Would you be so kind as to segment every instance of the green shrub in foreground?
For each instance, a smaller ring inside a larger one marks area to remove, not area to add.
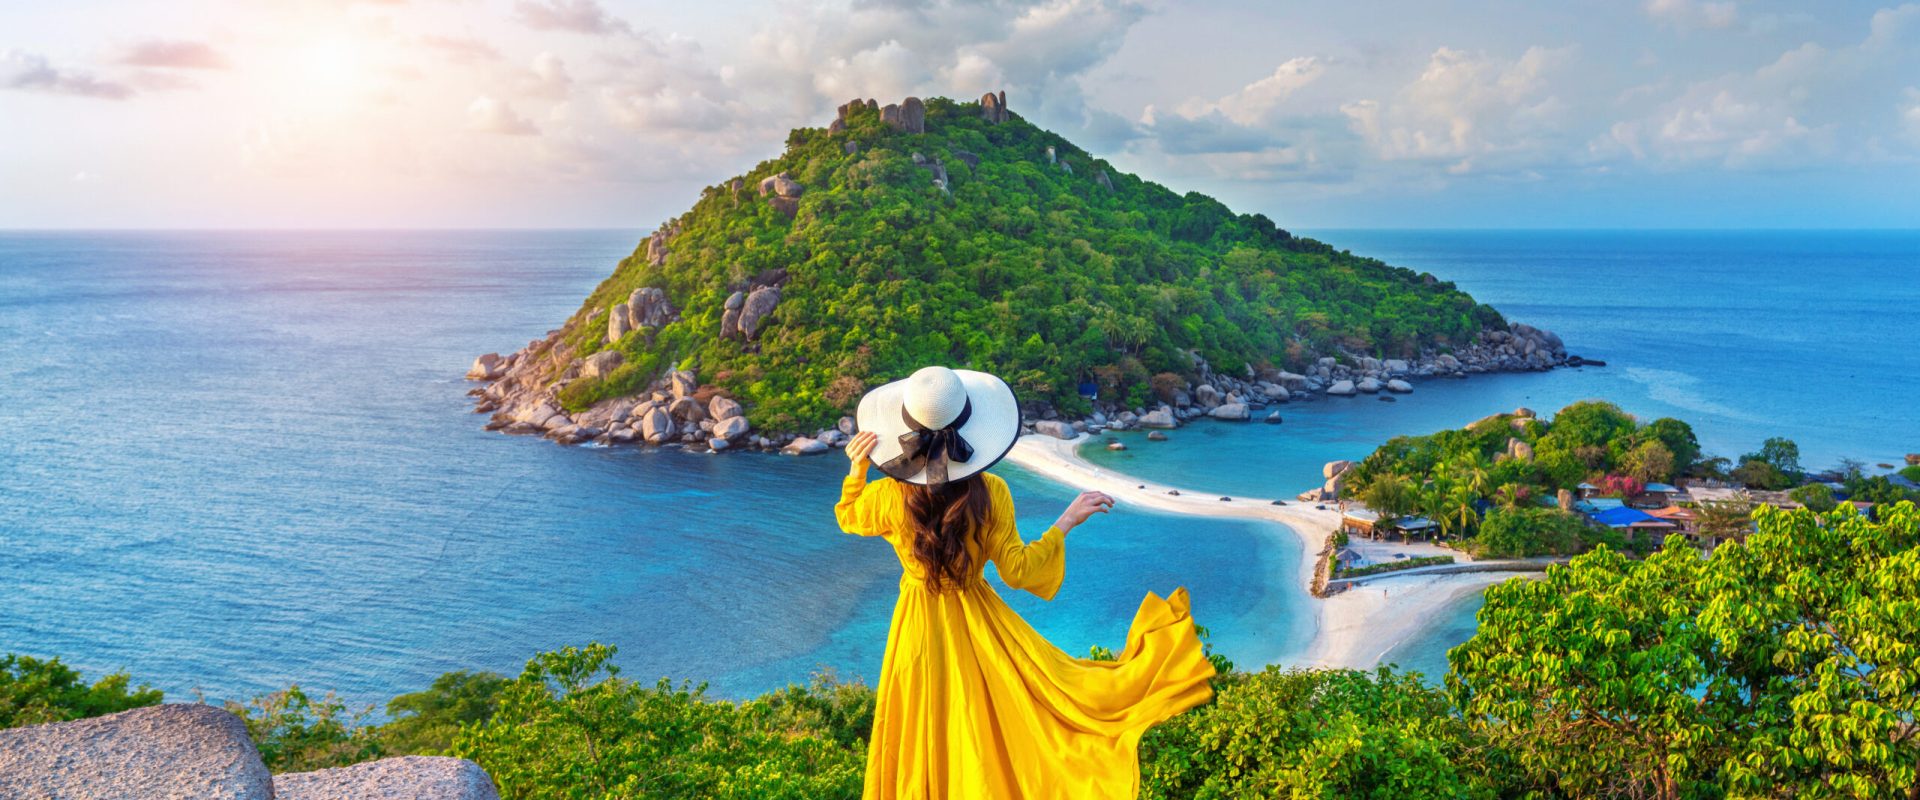
[[[0,658],[0,729],[19,726],[74,720],[159,704],[163,698],[162,692],[144,685],[130,690],[130,677],[124,672],[111,673],[90,685],[85,683],[80,673],[55,658],[43,660],[28,656],[10,654]]]
[[[1229,673],[1216,681],[1216,700],[1151,730],[1141,743],[1142,798],[1324,798],[1328,799],[1477,798],[1497,796],[1499,769],[1474,733],[1450,708],[1445,692],[1423,684],[1418,674],[1383,668],[1376,671],[1283,669],[1271,666],[1257,673]]]
[[[1516,759],[1532,788],[1569,797],[1720,798],[1911,798],[1920,776],[1920,513],[1912,503],[1881,507],[1877,523],[1842,505],[1827,515],[1762,506],[1754,514],[1757,530],[1743,542],[1726,542],[1705,558],[1677,537],[1641,562],[1604,548],[1548,570],[1544,580],[1514,579],[1488,589],[1475,638],[1450,652],[1447,682],[1460,713]]]
[[[702,687],[676,686],[665,680],[651,687],[620,678],[613,647],[594,644],[537,655],[501,693],[498,710],[485,722],[465,728],[454,738],[452,754],[474,760],[487,770],[508,800],[608,797],[689,798],[854,798],[860,795],[871,710],[870,691],[826,685],[808,691],[778,693],[742,703],[708,700]]]

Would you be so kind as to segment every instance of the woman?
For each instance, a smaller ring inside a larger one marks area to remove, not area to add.
[[[1006,605],[984,579],[982,569],[990,560],[1005,584],[1051,600],[1064,578],[1064,538],[1094,514],[1109,511],[1114,499],[1099,492],[1082,492],[1037,541],[1025,543],[1015,529],[1015,510],[1005,481],[983,471],[1005,455],[1019,435],[1021,413],[1007,384],[985,373],[929,367],[871,392],[859,403],[859,433],[845,448],[852,463],[835,513],[846,533],[882,537],[892,545],[904,569],[880,679],[865,785],[865,798],[1129,798],[1138,790],[1137,741],[1148,727],[1210,699],[1213,670],[1196,635],[1183,588],[1164,599],[1148,593],[1132,623],[1125,648],[1116,661],[1076,660],[1048,642]],[[866,475],[875,462],[888,477],[869,484]]]

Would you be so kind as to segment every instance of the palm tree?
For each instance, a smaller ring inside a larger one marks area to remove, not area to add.
[[[1530,487],[1520,484],[1506,484],[1499,487],[1494,494],[1495,503],[1501,508],[1509,511],[1520,510],[1526,507],[1531,497]]]
[[[1481,498],[1468,485],[1457,485],[1449,492],[1444,510],[1446,519],[1442,527],[1450,527],[1463,538],[1480,519],[1475,504]]]
[[[1478,451],[1473,451],[1464,457],[1459,473],[1462,483],[1478,497],[1486,497],[1492,490],[1492,480],[1487,461]]]
[[[1428,482],[1418,492],[1415,504],[1417,512],[1439,525],[1443,536],[1451,533],[1451,523],[1448,512],[1449,487],[1440,482]]]

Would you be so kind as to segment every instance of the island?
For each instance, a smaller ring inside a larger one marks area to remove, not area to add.
[[[1069,425],[1170,427],[1183,418],[1245,419],[1269,404],[1329,395],[1411,392],[1418,378],[1544,369],[1582,363],[1553,332],[1509,321],[1446,281],[1293,235],[1261,214],[1238,214],[1199,192],[1181,193],[1131,174],[1013,113],[1001,91],[970,102],[910,97],[895,105],[869,99],[846,102],[826,127],[793,130],[783,154],[703,190],[691,209],[648,235],[560,326],[509,355],[483,354],[471,367],[477,411],[491,415],[488,428],[576,443],[675,445],[707,450],[825,451],[854,432],[845,416],[867,389],[928,364],[963,366],[1000,374],[1017,390],[1029,422],[1058,435]]]

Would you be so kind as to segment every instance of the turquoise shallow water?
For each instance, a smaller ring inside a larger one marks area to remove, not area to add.
[[[62,656],[90,673],[123,668],[176,696],[244,697],[297,682],[369,703],[421,687],[442,671],[475,668],[516,673],[532,652],[595,640],[617,644],[629,676],[705,680],[722,696],[751,695],[830,667],[845,677],[877,673],[899,568],[884,543],[839,535],[830,516],[844,460],[579,448],[482,432],[459,377],[477,352],[512,349],[565,317],[638,237],[634,232],[0,235],[0,651]],[[1304,644],[1299,587],[1268,593],[1268,575],[1295,562],[1298,543],[1250,525],[1118,512],[1071,537],[1067,584],[1054,602],[1008,598],[1038,628],[1071,652],[1119,644],[1143,593],[1187,585],[1219,648],[1237,654],[1290,652]],[[1007,467],[1026,529],[1038,534],[1070,492]]]

